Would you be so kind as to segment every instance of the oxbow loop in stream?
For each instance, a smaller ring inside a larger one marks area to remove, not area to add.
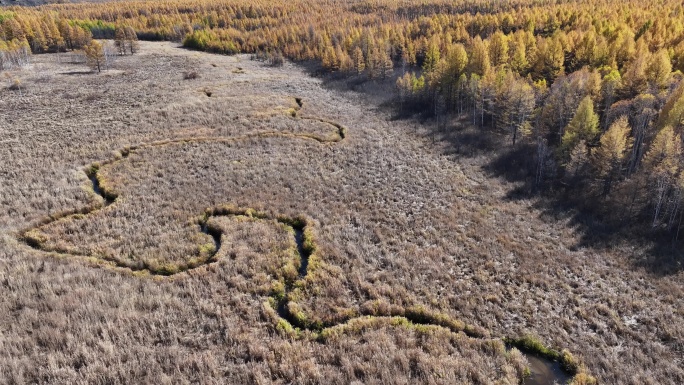
[[[118,268],[141,272],[151,275],[170,276],[216,262],[221,245],[223,232],[220,227],[212,226],[209,219],[220,217],[247,217],[258,220],[274,220],[289,227],[293,234],[299,260],[298,276],[296,280],[286,280],[283,294],[273,298],[277,315],[291,327],[312,332],[320,337],[328,330],[348,324],[358,319],[371,317],[367,315],[358,315],[327,324],[305,322],[290,310],[290,294],[297,282],[306,278],[309,271],[309,259],[316,251],[316,246],[310,230],[311,223],[303,216],[293,217],[272,215],[250,209],[226,205],[208,208],[198,221],[199,231],[210,236],[214,244],[214,251],[209,255],[196,260],[193,264],[172,267],[154,267],[143,264],[136,266],[126,265],[114,259],[99,258]],[[126,159],[130,154],[157,147],[183,144],[208,142],[215,143],[229,143],[251,139],[279,137],[300,140],[311,140],[324,144],[341,142],[346,137],[346,128],[340,124],[318,117],[299,116],[299,111],[303,105],[302,98],[295,98],[297,106],[291,116],[297,119],[315,121],[330,125],[335,128],[336,137],[328,138],[312,134],[285,132],[263,132],[233,137],[197,137],[170,139],[126,148],[119,151],[117,156],[90,165],[84,170],[91,183],[93,193],[102,198],[102,202],[59,214],[52,215],[37,226],[21,232],[19,239],[34,249],[47,252],[65,253],[55,250],[51,250],[44,245],[44,240],[34,235],[34,231],[53,222],[90,214],[116,203],[118,196],[114,191],[107,190],[99,176],[101,168]],[[571,377],[561,369],[559,362],[531,354],[525,354],[531,366],[531,375],[521,382],[526,385],[564,383]],[[480,334],[461,327],[454,327],[459,321],[432,318],[424,313],[408,309],[398,316],[393,314],[372,316],[376,318],[401,318],[411,323],[444,328],[456,332],[463,332],[471,338],[483,338]],[[89,255],[66,253],[73,256],[89,257]]]
[[[317,117],[301,117],[296,115],[303,105],[302,98],[295,98],[297,105],[293,117],[298,120],[307,121],[316,121],[329,125],[334,128],[334,135],[329,137],[314,134],[272,131],[261,132],[231,137],[201,137],[179,138],[158,141],[125,148],[117,152],[118,155],[100,162],[96,162],[86,167],[85,172],[91,182],[93,192],[102,198],[102,204],[95,203],[81,208],[51,215],[38,226],[22,231],[19,238],[30,247],[43,251],[52,252],[58,252],[46,248],[41,237],[35,235],[35,231],[51,223],[62,220],[67,220],[76,216],[88,215],[115,203],[118,197],[114,191],[110,191],[103,187],[99,174],[101,168],[126,159],[134,152],[139,152],[152,148],[190,143],[231,143],[253,139],[280,138],[299,140],[309,140],[324,144],[332,144],[344,140],[346,133],[346,128],[338,123]],[[114,265],[119,268],[135,271],[141,271],[153,275],[169,276],[202,266],[216,261],[216,255],[220,247],[220,233],[218,229],[212,229],[206,222],[210,218],[206,217],[199,223],[200,231],[209,235],[213,238],[215,246],[213,253],[206,257],[194,260],[191,264],[180,266],[165,266],[154,268],[143,263],[139,265],[126,265],[114,259],[100,257],[99,259]],[[303,242],[303,228],[293,227],[296,242]],[[300,275],[304,275],[308,261],[303,259]],[[71,252],[66,254],[75,256],[92,257],[89,255],[82,255]],[[301,244],[297,248],[302,251]]]

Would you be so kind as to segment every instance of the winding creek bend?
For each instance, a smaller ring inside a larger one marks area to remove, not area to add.
[[[445,328],[454,333],[463,333],[472,338],[490,338],[471,327],[442,314],[432,313],[421,308],[407,308],[398,312],[383,314],[363,314],[352,311],[347,318],[330,322],[312,321],[303,316],[296,303],[290,299],[292,291],[309,273],[310,259],[318,251],[310,229],[311,223],[304,217],[289,217],[258,212],[248,208],[240,208],[227,205],[208,208],[197,221],[198,230],[212,238],[214,247],[211,253],[190,263],[179,266],[151,266],[144,263],[128,264],[112,258],[96,257],[113,267],[154,276],[172,276],[216,262],[222,245],[223,230],[209,221],[213,218],[242,216],[258,220],[274,220],[288,227],[292,232],[299,264],[296,278],[285,279],[283,290],[272,295],[270,301],[272,309],[285,324],[285,332],[300,338],[305,334],[324,343],[326,334],[334,330],[340,330],[357,321],[364,319],[388,319],[397,321],[397,325],[409,324]],[[101,200],[83,208],[53,215],[36,226],[22,231],[17,238],[35,250],[79,257],[95,257],[76,253],[50,249],[42,238],[33,233],[50,223],[88,215],[117,203],[118,194],[107,189],[100,178],[99,171],[105,166],[125,160],[133,153],[156,147],[200,142],[229,143],[248,139],[277,137],[301,140],[311,140],[324,144],[338,143],[346,138],[346,128],[337,123],[316,117],[294,117],[298,119],[317,121],[329,124],[337,130],[334,139],[315,135],[285,132],[264,132],[234,137],[196,137],[164,140],[125,148],[109,159],[89,165],[85,170],[95,196],[99,196]],[[521,384],[532,385],[566,383],[577,370],[563,371],[558,362],[527,351],[519,344],[512,343],[528,358],[531,376],[521,379]],[[296,98],[297,112],[303,105],[301,98]]]
[[[571,380],[571,376],[563,370],[559,362],[546,359],[536,355],[530,354],[526,354],[526,357],[529,363],[530,375],[523,380],[522,385],[547,385],[552,384],[555,382],[559,384],[566,384]]]
[[[334,136],[321,136],[316,134],[273,131],[267,131],[231,137],[191,137],[163,140],[127,147],[114,152],[116,155],[103,161],[95,162],[85,167],[84,171],[90,182],[93,195],[101,198],[101,201],[94,201],[87,206],[50,215],[35,226],[21,231],[18,236],[19,240],[32,248],[42,251],[87,258],[95,256],[75,252],[52,249],[46,246],[44,241],[38,233],[42,227],[58,221],[64,221],[88,215],[117,203],[118,193],[107,189],[103,184],[99,172],[102,168],[125,160],[133,153],[144,151],[153,148],[191,143],[234,143],[240,141],[271,138],[277,138],[314,141],[324,145],[330,145],[343,141],[346,134],[346,128],[338,123],[315,117],[295,118],[301,120],[313,120],[328,124],[334,128]],[[216,261],[216,256],[221,244],[221,234],[220,229],[213,228],[207,224],[211,216],[245,215],[253,211],[248,209],[226,212],[225,208],[208,208],[202,218],[198,222],[200,231],[211,236],[214,243],[214,249],[211,255],[197,258],[191,263],[181,265],[151,266],[142,261],[138,263],[126,263],[122,261],[104,256],[97,256],[97,259],[117,268],[151,275],[164,276],[170,276],[200,267]],[[292,219],[280,217],[274,218],[284,223],[295,221]],[[303,226],[293,228],[296,235],[298,231],[303,232]],[[303,242],[303,237],[295,237]],[[261,219],[266,219],[262,214]],[[209,211],[214,214],[208,215]],[[301,265],[306,266],[306,262]]]

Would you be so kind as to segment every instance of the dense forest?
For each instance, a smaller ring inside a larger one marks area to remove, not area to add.
[[[575,1],[519,0],[495,2],[481,0],[379,1],[315,1],[173,0],[162,2],[115,2],[103,4],[59,4],[35,8],[11,7],[0,10],[0,70],[27,64],[31,54],[82,49],[94,38],[114,38],[116,29],[134,31],[141,40],[180,40],[188,48],[226,54],[256,53],[277,63],[283,57],[296,62],[317,62],[322,70],[396,85],[398,107],[404,112],[421,113],[435,117],[461,117],[461,121],[481,127],[481,135],[506,136],[501,151],[506,152],[529,193],[555,197],[615,228],[678,239],[684,213],[684,160],[682,136],[684,125],[684,8],[680,1],[621,1],[589,0]]]

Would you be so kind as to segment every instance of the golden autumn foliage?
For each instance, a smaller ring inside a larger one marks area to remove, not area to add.
[[[53,4],[35,8],[9,7],[0,12],[0,70],[23,65],[29,61],[29,54],[86,48],[92,37],[116,40],[119,54],[135,53],[138,40],[178,40],[187,48],[223,54],[251,53],[264,57],[317,63],[322,70],[396,85],[401,110],[427,112],[435,116],[464,115],[474,124],[507,133],[513,146],[547,142],[557,157],[550,163],[541,161],[540,151],[534,150],[527,155],[536,161],[535,180],[544,179],[544,175],[576,174],[578,161],[584,165],[596,147],[604,147],[599,139],[620,116],[626,116],[630,139],[635,143],[622,168],[610,173],[611,186],[637,174],[642,178],[651,173],[643,158],[654,142],[657,131],[670,124],[677,133],[681,132],[682,87],[677,87],[684,69],[684,9],[679,1],[665,0],[657,3],[629,0],[618,4],[604,0],[585,0],[569,2],[518,0],[497,3],[483,0],[431,0],[420,3],[404,0],[357,1],[325,0],[266,1],[172,0],[164,2],[130,1],[94,4]],[[589,176],[603,181],[604,171],[597,165]],[[649,193],[639,193],[646,202]]]
[[[150,49],[152,43],[140,43],[143,55],[132,55],[138,51],[138,39],[180,42],[187,49],[228,55],[247,53],[276,67],[286,60],[311,66],[316,74],[336,73],[334,80],[349,76],[355,82],[367,82],[395,96],[402,114],[421,113],[437,122],[434,132],[428,122],[413,130],[403,126],[387,138],[383,117],[375,117],[360,107],[344,105],[330,113],[356,124],[352,132],[374,118],[358,152],[352,145],[339,146],[343,161],[314,170],[324,176],[353,173],[352,186],[367,182],[370,174],[376,183],[355,196],[335,184],[312,190],[324,199],[314,199],[300,185],[314,185],[318,180],[305,176],[282,181],[273,166],[285,166],[256,151],[246,160],[258,166],[244,169],[269,171],[258,176],[265,187],[252,187],[252,181],[241,173],[241,160],[234,160],[234,169],[211,168],[218,155],[227,158],[234,154],[231,146],[212,146],[212,152],[183,141],[183,146],[159,147],[159,159],[149,154],[149,169],[155,169],[157,177],[178,175],[178,185],[196,186],[204,182],[200,171],[191,184],[166,160],[186,156],[193,170],[206,170],[216,181],[236,181],[241,199],[265,202],[273,192],[286,195],[282,186],[294,191],[310,213],[321,209],[321,203],[346,215],[350,223],[359,228],[360,247],[342,238],[330,242],[330,260],[358,275],[348,276],[333,269],[320,269],[320,290],[343,304],[321,310],[321,319],[307,318],[319,302],[305,292],[312,287],[301,286],[287,309],[300,324],[317,331],[326,319],[340,320],[351,316],[341,310],[353,308],[344,301],[369,300],[358,305],[361,309],[382,308],[382,302],[370,302],[387,297],[392,301],[418,303],[429,297],[434,306],[464,313],[500,334],[506,323],[531,327],[531,320],[540,324],[563,323],[547,329],[546,336],[590,347],[585,353],[599,376],[614,376],[617,382],[656,382],[676,376],[683,377],[672,357],[681,352],[681,330],[667,327],[678,324],[682,311],[676,308],[678,290],[644,301],[637,298],[645,292],[667,291],[667,281],[654,289],[648,277],[572,248],[584,249],[584,240],[573,239],[573,246],[564,231],[550,231],[540,219],[549,213],[526,206],[535,216],[533,220],[519,212],[513,202],[501,202],[505,188],[494,187],[497,196],[488,195],[487,184],[469,176],[453,176],[449,157],[469,153],[481,167],[495,175],[501,169],[522,186],[519,191],[544,193],[568,202],[586,205],[593,216],[586,220],[581,215],[578,227],[591,225],[614,214],[615,228],[643,226],[664,233],[677,244],[684,214],[684,6],[675,0],[613,2],[606,0],[167,0],[162,2],[124,0],[110,3],[52,4],[34,8],[0,7],[0,71],[31,70],[31,54],[84,51],[89,65],[100,72],[106,56],[101,39],[112,39],[122,59],[121,71],[112,71],[107,77],[75,72],[79,77],[63,81],[76,89],[78,80],[94,89],[106,82],[115,85],[109,94],[98,91],[83,97],[87,101],[103,100],[102,107],[118,100],[124,113],[108,114],[109,120],[93,120],[96,109],[83,109],[73,120],[87,121],[91,130],[120,130],[123,138],[131,127],[143,123],[145,139],[186,130],[244,130],[245,125],[299,127],[302,121],[314,121],[297,113],[304,103],[294,90],[309,89],[289,64],[278,70],[282,75],[276,88],[264,81],[269,92],[251,100],[236,89],[243,86],[234,82],[233,75],[258,78],[265,69],[252,63],[244,69],[234,64],[243,57],[231,58],[181,50],[182,55],[196,55],[209,62],[197,71],[187,63],[200,63],[183,56],[183,60]],[[175,321],[182,326],[195,324],[179,321],[202,315],[215,331],[215,339],[194,341],[206,333],[193,329],[184,343],[240,347],[242,340],[226,340],[226,332],[238,329],[220,323],[234,314],[216,312],[200,300],[193,287],[173,290],[184,304],[190,304],[186,317]],[[245,284],[236,278],[220,285],[207,284],[205,291],[226,300],[233,308],[245,307],[246,301],[261,304],[263,291],[271,290],[284,296],[284,287],[261,285],[253,290],[238,291]],[[160,306],[181,311],[168,294],[161,303],[145,302],[138,285],[124,286],[123,291],[140,303],[128,305],[134,315],[129,323],[147,326],[145,315]],[[280,367],[266,367],[275,357],[266,357],[259,344],[251,352],[231,352],[235,357],[251,357],[245,362],[264,365],[265,378],[294,383],[301,372],[298,367],[285,375]],[[44,301],[30,307],[8,295],[6,313],[13,324],[18,315],[43,321],[40,311],[52,297],[33,295],[31,301]],[[248,374],[248,368],[204,358],[221,356],[208,348],[207,356],[179,367],[189,371],[215,374],[226,368]],[[426,141],[392,149],[392,145],[401,145],[401,135],[416,135],[432,133],[432,145],[441,152],[434,163],[404,155],[431,145]],[[188,191],[180,195],[164,184],[158,201],[172,202],[178,213],[204,204]],[[311,144],[312,135],[290,149],[276,140],[264,140],[277,153],[329,155]],[[24,191],[21,179],[7,187],[30,214],[38,210],[32,197],[42,191]],[[264,322],[279,318],[277,306],[250,307],[245,318]],[[306,111],[322,99],[328,107],[342,103],[321,90],[305,94]],[[138,173],[139,197],[158,196],[142,168],[130,168]],[[429,213],[439,218],[437,230],[414,213],[413,201],[426,207],[437,201]],[[77,347],[35,332],[36,339],[56,351],[72,352]],[[377,214],[363,214],[357,225],[355,209],[361,199],[378,200]],[[152,258],[148,269],[172,274],[183,270]],[[55,228],[54,239],[87,237],[71,227]],[[427,338],[434,332],[418,328],[423,339],[398,340],[398,345],[425,343],[426,346],[438,346]],[[576,362],[574,384],[598,383]],[[274,102],[277,115],[265,117],[249,104]],[[105,290],[82,291],[98,301],[97,306],[109,309]],[[197,247],[187,239],[186,247],[201,257],[211,254],[212,242]],[[440,319],[439,314],[406,307],[413,319]],[[299,332],[288,322],[279,322],[275,330],[294,339]],[[537,305],[529,301],[518,304],[517,298],[563,293]],[[322,238],[334,225],[346,230],[346,224],[322,216]],[[406,161],[393,176],[384,152]],[[416,364],[401,355],[395,362],[413,377]],[[430,183],[417,183],[425,174],[402,171],[421,161]],[[17,285],[15,278],[37,271],[8,270],[12,279],[4,278],[4,286]],[[20,129],[45,123],[11,115]],[[68,149],[68,138],[81,132],[61,131],[53,137]],[[473,273],[459,280],[451,267],[462,263]],[[9,106],[26,105],[20,92],[5,91],[12,101]],[[420,370],[448,383],[453,381],[428,365]],[[502,344],[498,355],[501,368],[513,368]],[[159,341],[153,334],[136,336],[148,345],[141,345],[140,352]],[[99,217],[92,228],[108,232],[110,217]],[[407,213],[407,217],[383,223],[377,220],[388,213]],[[363,364],[339,362],[339,365],[355,376]],[[122,242],[115,255],[131,256],[130,241]],[[307,345],[297,345],[303,359],[292,360],[308,366]],[[224,198],[215,189],[200,192],[215,202]],[[163,245],[179,243],[170,233],[160,231]],[[245,269],[257,281],[267,276],[257,267]],[[58,318],[49,326],[56,330],[74,326]],[[155,81],[148,81],[146,61],[154,63]],[[126,201],[133,208],[147,209],[142,198]],[[629,366],[641,365],[639,376],[620,372]],[[409,273],[396,279],[382,274],[389,269]],[[297,265],[287,265],[282,276],[297,276]],[[131,220],[130,229],[148,225],[140,216]],[[429,268],[414,261],[445,258]],[[20,282],[26,292],[40,291],[38,285]],[[337,328],[321,336],[335,344]],[[129,237],[152,249],[139,232]],[[53,107],[60,114],[71,114],[71,106]],[[109,276],[101,280],[104,288],[117,284]],[[100,331],[90,333],[93,347],[101,338]],[[375,248],[398,266],[388,267]],[[619,283],[605,290],[606,275]],[[486,344],[476,345],[488,354],[496,350]],[[37,360],[22,360],[21,365],[45,364]],[[247,143],[236,145],[235,150],[251,150]],[[49,262],[47,266],[58,272],[68,271]],[[177,227],[175,213],[164,218]],[[491,367],[513,379],[521,376]],[[25,83],[35,87],[45,75]],[[155,99],[162,90],[174,97]],[[663,369],[652,369],[652,361],[659,360]],[[227,80],[224,84],[216,80],[214,70]],[[411,248],[394,241],[406,237]],[[139,361],[145,364],[158,358],[145,356]],[[263,90],[254,85],[244,85],[248,91]],[[412,247],[415,240],[424,241],[425,247]],[[330,353],[329,362],[336,363],[342,360]],[[406,198],[395,200],[398,191],[406,192]],[[490,288],[492,295],[482,296],[483,288]],[[110,322],[99,313],[91,318]],[[486,383],[490,378],[480,374],[479,382]],[[485,314],[479,310],[486,307],[496,311]],[[56,371],[57,366],[49,361],[45,366]],[[241,382],[261,382],[261,376]],[[200,101],[191,106],[175,102]],[[57,101],[71,100],[71,92]],[[197,266],[197,258],[183,266]],[[252,340],[268,340],[262,333]],[[133,345],[127,340],[113,347]],[[81,243],[95,249],[97,242]],[[492,217],[509,226],[495,225]],[[270,351],[279,351],[277,345],[268,345]],[[77,162],[70,158],[69,172]],[[281,260],[262,263],[276,266]],[[368,356],[382,357],[369,349]],[[311,258],[312,267],[322,260]],[[432,361],[437,369],[444,361]],[[74,305],[64,306],[68,315]],[[230,262],[216,269],[229,269]],[[562,246],[561,252],[547,246]],[[617,353],[614,347],[629,347]],[[83,365],[73,364],[77,373]]]

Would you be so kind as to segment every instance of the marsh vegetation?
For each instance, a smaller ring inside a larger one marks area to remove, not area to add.
[[[684,292],[678,236],[681,215],[679,106],[682,93],[678,39],[667,34],[682,14],[673,6],[668,27],[643,19],[656,13],[650,6],[635,7],[635,17],[613,14],[610,4],[599,4],[595,13],[611,23],[589,23],[588,3],[487,7],[480,2],[415,6],[302,2],[310,8],[225,5],[208,1],[176,11],[179,3],[167,2],[155,10],[165,17],[143,19],[151,3],[68,5],[0,11],[0,67],[8,81],[0,90],[0,332],[0,383],[421,383],[530,384],[543,370],[575,384],[682,384]],[[76,52],[94,47],[92,38],[115,38],[94,55],[108,63],[102,70]],[[350,28],[333,29],[325,17],[335,8]],[[136,38],[182,40],[190,48],[236,55],[226,56],[185,49],[178,43],[140,41]],[[105,47],[116,47],[120,52],[113,61]],[[463,12],[470,4],[483,13]]]

